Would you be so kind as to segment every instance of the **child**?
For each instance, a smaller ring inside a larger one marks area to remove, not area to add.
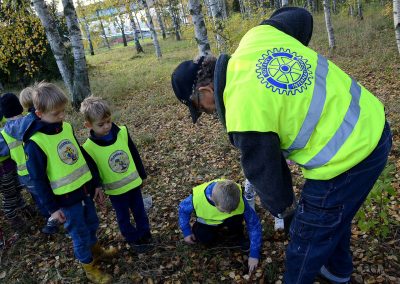
[[[40,119],[33,122],[24,136],[25,144],[25,151],[27,155],[27,166],[33,184],[38,192],[43,205],[51,214],[51,218],[57,220],[61,223],[65,222],[64,227],[72,238],[74,253],[76,257],[82,264],[88,279],[96,283],[111,283],[111,276],[103,272],[95,265],[95,261],[100,260],[105,257],[111,257],[111,252],[101,249],[97,242],[96,232],[98,228],[99,222],[93,202],[89,195],[89,190],[93,188],[91,185],[92,175],[69,123],[63,122],[65,115],[65,108],[68,100],[64,93],[54,84],[42,82],[35,86],[32,96],[36,114]],[[95,196],[101,202],[101,192],[96,191]]]
[[[80,110],[83,114],[85,119],[85,125],[90,131],[90,136],[83,145],[84,149],[94,161],[97,166],[105,193],[109,196],[117,217],[117,221],[121,232],[127,242],[136,252],[140,253],[144,252],[150,248],[151,236],[149,222],[144,206],[141,191],[142,180],[147,177],[141,158],[125,126],[120,127],[111,122],[111,112],[107,102],[100,98],[91,96],[87,98],[82,102]],[[130,210],[135,220],[136,227],[130,221]]]
[[[216,239],[217,233],[222,227],[226,226],[229,234],[242,244],[244,240],[243,227],[243,219],[245,220],[250,240],[250,255],[248,260],[249,274],[257,267],[260,252],[262,237],[262,228],[258,216],[243,197],[240,186],[232,181],[228,180],[218,179],[200,185],[193,188],[193,194],[188,197],[179,204],[179,224],[184,236],[184,241],[190,244],[197,242],[208,244],[212,244]],[[197,218],[191,229],[190,225],[190,218],[193,211],[195,212]]]
[[[47,220],[50,216],[41,203],[37,193],[31,184],[28,172],[26,166],[26,159],[22,142],[25,131],[31,125],[34,120],[39,119],[34,113],[33,103],[31,96],[32,88],[28,87],[23,90],[20,95],[20,102],[17,97],[17,96],[11,93],[5,94],[0,100],[1,108],[6,110],[7,116],[7,121],[1,133],[5,140],[9,149],[11,158],[17,165],[17,171],[20,183],[26,187],[29,193],[30,193],[40,212],[46,219],[46,225],[43,227],[42,232],[49,234],[57,233],[59,225],[54,222],[47,222]],[[22,115],[23,107],[20,103],[21,100],[24,103],[25,107],[30,112],[25,116]]]
[[[10,151],[7,145],[4,135],[0,135],[0,191],[2,195],[2,207],[5,217],[10,223],[13,229],[20,232],[23,228],[25,223],[22,218],[18,214],[18,210],[26,207],[26,204],[21,194],[22,187],[18,179],[16,163],[10,158]],[[12,117],[16,109],[14,108],[2,108],[2,111],[5,118]],[[5,94],[0,98],[0,102],[6,101],[11,94]]]

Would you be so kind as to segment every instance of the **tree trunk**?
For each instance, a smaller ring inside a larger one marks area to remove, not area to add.
[[[361,0],[357,0],[357,14],[359,19],[362,20],[363,20],[362,5]]]
[[[186,9],[185,11],[184,6],[182,0],[180,0],[180,2],[182,13],[182,19],[184,24],[185,24],[189,21],[187,21],[186,13]],[[180,17],[179,18],[179,13],[177,10],[177,15],[179,19]]]
[[[399,53],[400,55],[400,7],[399,0],[393,0],[393,7],[394,25],[396,42],[398,47]]]
[[[225,21],[228,17],[228,14],[225,0],[220,0],[220,9],[222,12],[222,17]]]
[[[335,14],[337,14],[337,0],[332,0],[332,12]]]
[[[83,19],[84,23],[85,31],[88,41],[89,45],[90,53],[93,57],[94,54],[94,50],[91,38],[90,33],[89,25],[88,24],[85,17]]]
[[[350,4],[349,7],[349,11],[348,15],[351,15],[349,16],[354,17],[354,10],[353,5]]]
[[[153,42],[155,49],[157,58],[161,58],[162,56],[160,47],[154,27],[152,19],[150,13],[149,8],[147,4],[146,0],[140,0],[141,3],[145,11],[148,24],[151,33],[153,37]]]
[[[124,25],[122,19],[121,22],[120,28],[122,36],[124,48],[125,47],[127,46],[127,41],[124,29]]]
[[[162,36],[165,41],[166,37],[166,33],[164,23],[162,17],[162,15],[160,11],[160,7],[157,5],[156,7],[155,5],[155,10],[157,18],[157,20],[159,24],[161,30]]]
[[[73,83],[72,104],[75,109],[79,109],[81,102],[87,97],[91,95],[88,73],[86,62],[85,53],[83,45],[81,32],[79,26],[75,9],[72,0],[61,0],[64,8],[64,14],[66,21],[70,37],[74,59],[74,70]]]
[[[179,17],[179,11],[177,7],[177,3],[174,1],[174,3],[172,3],[173,0],[168,0],[169,7],[174,27],[176,38],[177,42],[181,40],[180,32]]]
[[[139,40],[138,36],[139,32],[137,29],[136,22],[135,24],[134,18],[132,14],[132,12],[128,12],[131,25],[133,31],[134,41],[137,54],[138,53],[144,53],[144,51],[139,41]]]
[[[52,51],[56,60],[57,65],[63,80],[67,88],[67,89],[71,96],[73,93],[73,87],[72,68],[69,64],[67,53],[66,49],[64,45],[56,25],[48,10],[47,6],[43,0],[34,0],[33,3],[35,9],[41,22],[44,27],[46,34],[48,40]]]
[[[282,0],[281,2],[281,6],[284,7],[289,5],[289,1],[287,0]]]
[[[136,20],[138,28],[141,36],[142,41],[144,38],[140,24],[140,22],[138,20],[136,13],[136,8],[134,11],[134,16]]]
[[[211,54],[211,51],[204,19],[201,9],[202,8],[199,0],[189,0],[189,13],[190,13],[192,17],[192,21],[194,26],[195,38],[198,45],[199,55],[203,56]]]
[[[210,17],[212,17],[212,14],[209,1],[211,0],[204,0],[204,4],[206,8],[207,12],[207,16]]]
[[[331,17],[329,0],[323,0],[324,12],[326,25],[328,36],[329,46],[330,50],[334,49],[335,47],[335,40],[333,27],[331,21]]]
[[[100,17],[99,11],[97,9],[96,11],[97,19],[99,20],[101,28],[101,31],[105,41],[106,45],[108,48],[109,49],[110,49],[110,45],[108,40],[107,37],[103,23]]]
[[[220,53],[224,53],[226,50],[226,42],[223,36],[223,29],[224,31],[223,23],[222,14],[219,8],[218,1],[219,0],[209,0],[211,10],[213,18],[214,23],[214,27],[216,35],[217,47]]]

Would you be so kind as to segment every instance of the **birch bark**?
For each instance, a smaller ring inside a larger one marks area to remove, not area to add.
[[[323,0],[324,12],[325,19],[327,32],[328,36],[329,46],[330,50],[334,49],[335,47],[335,41],[334,32],[332,24],[331,19],[330,7],[329,0]]]
[[[399,0],[393,0],[393,9],[394,23],[396,42],[398,47],[399,53],[400,55],[400,7]]]
[[[199,0],[189,0],[189,13],[190,13],[192,17],[192,21],[194,26],[195,38],[198,45],[199,55],[203,56],[211,54],[210,46],[207,34],[207,30],[205,24],[204,18],[202,13],[201,12],[201,5]]]
[[[140,2],[142,5],[145,11],[146,17],[150,31],[152,35],[152,38],[155,49],[156,54],[157,58],[161,58],[162,56],[162,55],[156,32],[155,31],[153,22],[149,9],[148,5],[146,1],[147,0],[140,0]]]

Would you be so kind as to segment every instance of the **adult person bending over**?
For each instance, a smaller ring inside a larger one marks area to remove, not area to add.
[[[263,205],[276,217],[285,217],[295,210],[290,230],[290,242],[286,250],[284,283],[312,283],[318,272],[336,284],[349,282],[353,268],[350,250],[351,222],[356,212],[362,204],[386,164],[392,141],[389,126],[385,119],[384,107],[378,99],[334,64],[308,47],[313,25],[312,16],[305,9],[290,7],[277,10],[270,18],[246,33],[234,54],[230,56],[223,54],[218,57],[202,57],[197,61],[184,61],[172,73],[172,84],[175,94],[181,102],[188,105],[194,124],[202,112],[211,113],[216,112],[227,131],[231,142],[241,151],[241,163],[246,177],[255,186]],[[284,158],[295,162],[300,166],[306,179],[297,208],[293,197],[290,173]]]

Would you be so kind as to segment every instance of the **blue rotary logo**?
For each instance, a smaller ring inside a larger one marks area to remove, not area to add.
[[[302,93],[311,83],[312,76],[311,65],[307,63],[307,60],[298,55],[294,52],[292,52],[288,49],[279,48],[281,49],[274,48],[273,50],[267,50],[267,54],[263,54],[256,65],[257,69],[256,70],[257,76],[266,87],[272,89],[273,92],[278,92],[279,94],[296,95],[297,92]]]

